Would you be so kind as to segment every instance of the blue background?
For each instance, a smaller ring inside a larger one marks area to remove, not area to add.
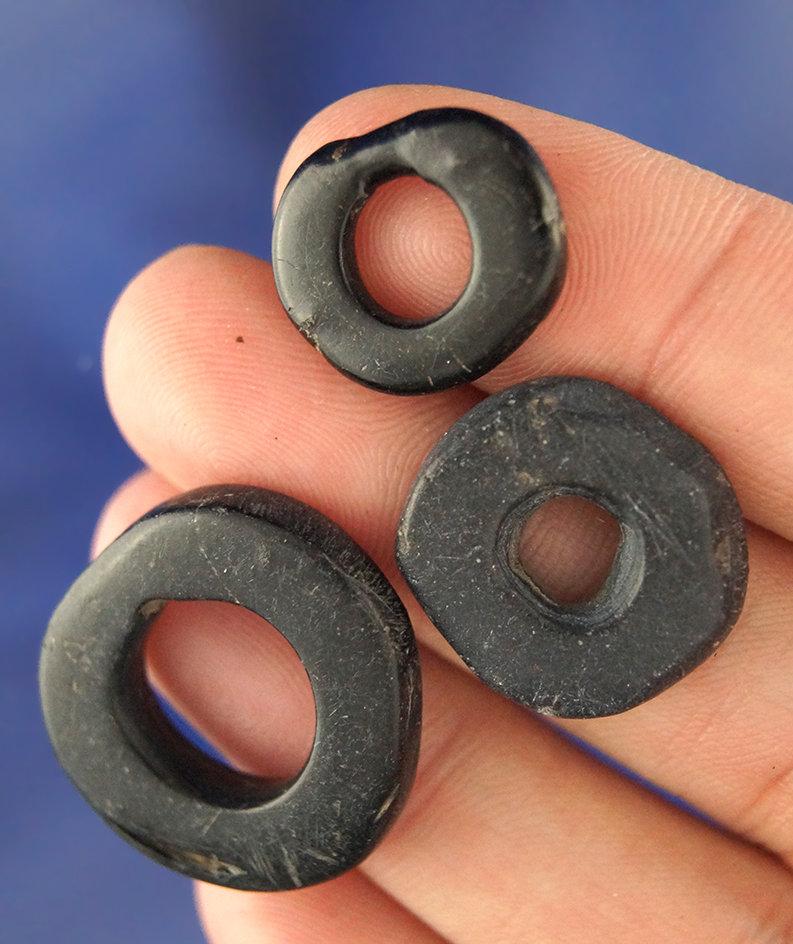
[[[37,649],[50,611],[84,564],[93,521],[105,498],[138,465],[115,431],[103,402],[98,358],[104,318],[121,286],[146,262],[176,244],[191,241],[220,243],[268,255],[271,189],[279,159],[292,134],[316,109],[357,88],[389,82],[432,82],[478,88],[602,124],[748,184],[792,198],[793,5],[785,2],[543,3],[279,3],[208,0],[52,0],[35,3],[0,0],[0,337],[5,358],[0,371],[0,481],[5,498],[0,535],[0,753],[4,765],[0,785],[0,937],[17,943],[199,942],[188,883],[145,860],[110,833],[67,784],[51,755],[39,715],[36,691]]]

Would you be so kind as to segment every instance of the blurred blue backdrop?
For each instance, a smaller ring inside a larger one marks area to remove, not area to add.
[[[4,768],[0,784],[0,937],[19,943],[57,941],[62,944],[200,941],[187,883],[141,857],[107,830],[68,785],[51,755],[39,714],[36,689],[37,648],[50,611],[84,563],[93,522],[105,498],[138,464],[116,433],[103,402],[99,363],[103,320],[117,293],[138,268],[175,244],[191,241],[222,243],[266,256],[269,247],[271,190],[278,161],[294,131],[318,108],[359,87],[390,82],[434,82],[482,89],[598,123],[779,196],[792,198],[793,4],[755,0],[714,3],[554,2],[316,3],[191,0],[45,0],[39,3],[0,0],[0,168],[3,244],[0,256],[0,325],[7,359],[0,369],[0,479],[7,502],[0,531],[0,590],[4,607],[0,634],[0,747]]]

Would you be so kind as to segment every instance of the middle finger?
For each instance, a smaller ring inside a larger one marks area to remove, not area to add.
[[[428,397],[394,397],[371,391],[343,377],[301,338],[285,315],[275,291],[270,265],[241,253],[208,247],[185,247],[164,257],[136,277],[118,301],[107,328],[104,361],[107,396],[116,420],[131,445],[154,470],[182,489],[213,482],[243,482],[271,487],[275,483],[332,517],[383,565],[391,561],[394,530],[407,490],[424,455],[448,427],[482,396],[467,387]]]

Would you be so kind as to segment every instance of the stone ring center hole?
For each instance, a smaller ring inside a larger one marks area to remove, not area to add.
[[[373,300],[390,314],[398,318],[418,322],[430,320],[452,307],[465,289],[470,277],[473,253],[470,234],[464,218],[453,199],[440,188],[414,175],[404,175],[382,183],[365,202],[355,222],[354,243],[356,263],[362,283]]]
[[[517,556],[520,565],[534,585],[547,597],[559,605],[567,606],[587,603],[596,598],[610,575],[622,540],[621,528],[617,519],[600,505],[584,497],[573,495],[558,495],[550,498],[538,506],[523,523],[517,539]]]

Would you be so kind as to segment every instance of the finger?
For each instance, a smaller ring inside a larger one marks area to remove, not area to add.
[[[587,757],[538,720],[484,688],[471,677],[425,652],[423,658],[425,701],[423,746],[416,785],[403,815],[380,848],[363,864],[364,872],[389,894],[446,938],[464,944],[498,940],[501,944],[529,940],[602,940],[634,942],[640,927],[642,941],[734,942],[786,940],[793,925],[793,881],[776,860],[689,817]],[[185,651],[186,633],[176,632],[170,640],[169,696],[189,707],[198,724],[247,757],[266,757],[278,739],[290,739],[291,731],[239,726],[240,713],[221,711],[221,698],[208,699],[195,683],[193,658]],[[228,671],[222,663],[215,677],[216,691],[248,699],[250,712],[260,718],[273,709],[268,687],[260,682],[269,657],[262,652]],[[205,662],[214,663],[217,653],[203,640]],[[224,647],[236,646],[236,636],[223,637]]]
[[[177,488],[165,479],[148,469],[142,469],[119,486],[105,505],[95,528],[91,545],[91,556],[95,557],[128,526],[152,508],[172,497],[178,492]]]
[[[249,894],[204,884],[198,884],[196,898],[204,929],[210,944],[373,944],[442,944],[442,939],[369,881],[357,870],[325,884],[309,888],[272,894]]]
[[[391,561],[394,528],[408,488],[424,455],[450,424],[477,400],[471,390],[457,390],[431,397],[392,397],[373,392],[347,380],[306,344],[287,319],[277,298],[269,265],[231,250],[190,247],[169,254],[139,275],[125,291],[114,309],[106,333],[104,367],[109,404],[124,435],[146,463],[182,489],[209,482],[244,482],[269,486],[275,484],[322,510],[346,529],[381,562]]]
[[[568,229],[569,268],[562,296],[547,319],[515,355],[477,383],[489,393],[530,377],[566,373],[590,375],[615,383],[666,413],[699,438],[725,465],[747,516],[793,539],[793,384],[789,381],[793,354],[793,211],[788,203],[751,191],[612,133],[492,96],[439,87],[394,86],[357,93],[316,115],[291,144],[278,179],[277,195],[300,162],[329,140],[360,134],[418,109],[454,105],[485,111],[519,130],[541,154],[558,190]],[[433,232],[431,214],[412,215],[409,193],[420,185],[407,177],[401,184],[402,201],[383,201],[366,231],[371,242],[365,260],[378,259],[369,281],[379,299],[426,295],[433,285],[437,297],[447,298],[460,288],[460,270],[468,271],[460,222]],[[377,242],[383,232],[402,232],[401,239]]]
[[[437,658],[426,656],[423,663],[426,689],[424,751],[416,787],[404,815],[385,844],[363,865],[366,873],[442,934],[458,942],[545,940],[735,942],[785,939],[791,928],[793,900],[790,876],[775,860],[712,829],[662,802],[557,738],[550,728]]]

